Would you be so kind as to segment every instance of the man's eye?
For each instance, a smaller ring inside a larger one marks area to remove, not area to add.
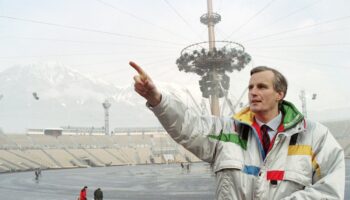
[[[258,85],[257,87],[260,89],[264,89],[268,88],[267,85]]]

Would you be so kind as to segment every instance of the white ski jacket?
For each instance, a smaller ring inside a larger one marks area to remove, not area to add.
[[[163,94],[160,104],[154,107],[149,107],[155,114],[163,126],[173,139],[201,159],[214,165],[217,183],[216,199],[259,200],[285,200],[289,199],[340,200],[344,198],[345,180],[345,163],[343,150],[326,127],[318,123],[306,120],[291,103],[284,101],[281,108],[283,115],[283,120],[269,153],[265,156],[254,122],[254,114],[247,108],[231,118],[220,118],[212,116],[199,116],[193,111],[176,98]]]

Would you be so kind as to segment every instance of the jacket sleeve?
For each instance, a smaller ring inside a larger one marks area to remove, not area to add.
[[[159,105],[153,107],[149,107],[154,113],[162,125],[171,137],[178,143],[191,152],[199,158],[204,161],[213,162],[215,156],[215,152],[217,140],[209,138],[208,135],[218,135],[222,129],[222,124],[220,119],[216,117],[212,116],[202,116],[198,115],[195,111],[185,105],[178,99],[169,95],[162,94],[162,99]]]
[[[313,129],[312,130],[313,144],[313,160],[312,160],[314,169],[313,174],[312,181],[312,185],[306,186],[304,190],[298,191],[292,194],[292,195],[283,199],[287,200],[301,199],[320,200],[318,199],[337,200],[344,199],[345,185],[345,161],[344,154],[343,150],[336,140],[332,135],[327,128],[320,124],[314,124],[314,126],[309,128]]]

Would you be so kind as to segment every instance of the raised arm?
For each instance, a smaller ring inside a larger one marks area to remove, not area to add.
[[[138,72],[138,75],[135,75],[134,78],[135,83],[134,84],[134,88],[136,92],[146,99],[148,103],[152,106],[156,106],[160,103],[161,99],[161,94],[156,87],[154,83],[150,77],[140,66],[135,63],[131,61],[130,60],[129,65],[132,67]]]
[[[213,162],[217,143],[218,141],[207,136],[212,135],[219,135],[223,127],[219,118],[208,116],[200,116],[180,100],[164,93],[163,97],[151,79],[142,68],[133,62],[128,63],[138,72],[138,75],[134,76],[135,84],[135,91],[145,98],[152,107],[150,108],[170,136],[177,142],[201,159],[208,162]],[[226,127],[233,127],[231,124]]]

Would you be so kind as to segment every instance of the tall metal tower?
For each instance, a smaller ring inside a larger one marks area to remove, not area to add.
[[[109,130],[109,113],[108,109],[111,107],[111,103],[107,100],[106,99],[104,103],[102,103],[102,104],[105,111],[105,135],[110,135]]]
[[[244,51],[244,47],[238,43],[230,41],[215,41],[214,26],[221,21],[221,17],[219,14],[212,12],[212,0],[207,0],[208,12],[200,17],[200,22],[208,26],[208,32],[209,40],[206,42],[195,43],[186,47],[181,51],[181,55],[176,62],[180,71],[190,72],[198,74],[201,78],[199,83],[203,98],[209,98],[210,102],[212,115],[219,116],[220,114],[219,98],[223,97],[229,88],[229,83],[230,79],[225,72],[233,72],[234,69],[239,71],[244,68],[246,64],[250,63],[251,57]],[[209,44],[209,49],[203,48],[203,44]],[[221,47],[215,47],[219,45]]]

